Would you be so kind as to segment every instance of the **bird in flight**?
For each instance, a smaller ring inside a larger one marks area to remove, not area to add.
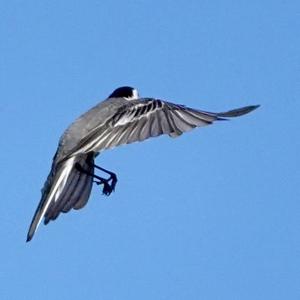
[[[259,105],[248,106],[219,113],[214,113],[191,108],[154,98],[140,98],[138,92],[135,88],[125,86],[116,89],[107,99],[98,104],[82,115],[71,124],[61,136],[58,147],[53,159],[51,170],[43,187],[41,199],[31,222],[27,237],[27,242],[31,240],[39,225],[44,218],[44,225],[57,218],[61,212],[66,213],[72,209],[81,209],[87,202],[90,195],[93,183],[103,186],[103,194],[110,195],[115,188],[117,181],[117,176],[112,172],[96,165],[94,161],[96,157],[101,151],[125,144],[141,141],[164,134],[174,138],[194,128],[209,125],[217,121],[246,114],[256,109]],[[108,179],[95,174],[95,170],[103,172]]]

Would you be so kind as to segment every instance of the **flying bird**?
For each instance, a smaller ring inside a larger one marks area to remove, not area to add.
[[[93,183],[103,186],[103,194],[110,195],[115,188],[117,181],[116,174],[95,164],[95,158],[101,151],[125,144],[141,141],[164,134],[174,138],[194,128],[209,125],[217,121],[246,114],[256,109],[259,105],[248,106],[219,113],[214,113],[191,108],[154,98],[140,98],[138,92],[135,88],[125,86],[116,89],[107,99],[95,106],[75,120],[66,130],[60,138],[58,148],[53,159],[51,170],[43,187],[41,199],[31,222],[27,237],[27,242],[31,240],[39,225],[44,218],[44,225],[57,218],[61,212],[66,213],[72,209],[81,209],[87,202],[90,195]],[[105,173],[107,178],[101,177],[95,174],[95,169]]]

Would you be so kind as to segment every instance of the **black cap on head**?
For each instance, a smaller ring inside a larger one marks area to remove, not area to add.
[[[125,86],[121,87],[120,87],[113,91],[113,93],[108,97],[111,98],[133,98],[135,94],[134,91],[136,90],[133,87]]]

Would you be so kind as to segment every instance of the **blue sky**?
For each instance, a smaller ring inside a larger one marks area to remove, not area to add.
[[[0,3],[0,120],[2,140],[0,162],[1,168],[0,235],[3,243],[0,252],[0,299],[6,299],[293,299],[300,299],[299,280],[300,276],[299,131],[300,92],[299,85],[299,1],[17,1],[13,0]],[[32,242],[25,244],[27,229],[40,198],[40,190],[47,175],[61,133],[76,117],[107,96],[115,88],[122,85],[136,86],[142,96],[151,96],[205,110],[220,111],[250,104],[262,104],[260,109],[246,116],[194,131],[176,139],[162,137],[105,152],[97,160],[97,164],[117,172],[119,180],[116,192],[108,198],[101,195],[101,190],[96,185],[85,209],[60,216],[55,222],[40,227]]]

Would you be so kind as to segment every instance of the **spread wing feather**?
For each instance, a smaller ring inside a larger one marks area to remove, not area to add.
[[[78,144],[71,152],[70,155],[75,155],[79,153],[99,152],[103,150],[115,147],[124,144],[128,144],[164,134],[167,134],[172,137],[176,137],[185,132],[192,130],[193,128],[207,126],[217,120],[226,120],[227,117],[236,117],[248,113],[258,107],[256,106],[249,106],[220,113],[215,113],[198,110],[181,105],[171,103],[156,99],[147,98],[143,99],[130,101],[118,110],[105,124],[101,124],[92,130]]]
[[[73,157],[56,165],[54,162],[50,173],[42,191],[42,197],[32,220],[27,237],[27,241],[31,240],[36,230],[44,217],[44,223],[46,224],[51,220],[55,220],[61,212],[68,212],[71,208],[78,209],[84,206],[88,200],[92,185],[92,177],[78,171],[75,167],[76,162],[80,163],[83,167],[91,173],[94,173],[93,160],[93,155],[84,155],[78,158]]]

